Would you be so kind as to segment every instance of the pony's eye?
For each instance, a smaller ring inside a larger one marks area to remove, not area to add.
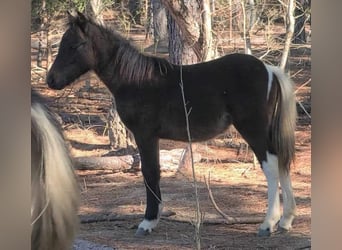
[[[70,47],[73,49],[77,49],[86,43],[86,41],[82,41],[78,43]]]

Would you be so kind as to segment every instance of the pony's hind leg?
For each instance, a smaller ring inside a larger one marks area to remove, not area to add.
[[[159,221],[162,210],[162,205],[160,189],[159,185],[160,177],[159,154],[159,143],[157,138],[151,138],[143,137],[136,136],[135,139],[140,153],[141,161],[141,167],[143,175],[145,187],[146,187],[146,208],[144,220],[140,223],[136,232],[135,236],[143,236],[152,232],[152,231],[157,225]]]
[[[293,220],[295,218],[296,212],[296,204],[293,193],[292,188],[290,173],[286,173],[281,171],[280,174],[280,183],[282,191],[283,201],[283,215],[280,220],[278,229],[281,231],[287,231],[291,229]]]
[[[237,120],[234,125],[247,142],[250,145],[258,159],[259,162],[266,177],[267,183],[268,188],[267,193],[268,204],[266,216],[262,224],[260,225],[258,235],[261,236],[268,236],[275,231],[277,223],[279,222],[281,216],[280,205],[279,181],[278,158],[277,156],[269,152],[268,148],[267,137],[267,124],[266,120],[260,115],[257,119],[249,120],[251,119],[240,121],[242,120]],[[255,114],[259,114],[256,111]]]
[[[281,216],[280,209],[279,181],[278,158],[276,155],[272,154],[267,151],[266,154],[266,160],[261,161],[262,169],[266,177],[268,188],[267,194],[268,200],[268,204],[267,213],[265,218],[263,222],[259,228],[258,236],[268,236],[276,230],[276,226]]]

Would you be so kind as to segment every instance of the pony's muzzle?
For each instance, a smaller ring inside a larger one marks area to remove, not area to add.
[[[64,87],[62,86],[57,84],[55,77],[51,74],[48,74],[46,79],[47,85],[48,83],[49,88],[57,90],[60,90]]]

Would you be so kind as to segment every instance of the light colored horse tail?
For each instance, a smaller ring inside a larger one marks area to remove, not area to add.
[[[295,131],[297,115],[296,106],[293,83],[289,76],[285,74],[285,72],[278,67],[266,65],[268,72],[272,72],[277,78],[272,81],[278,84],[276,96],[276,100],[271,121],[271,142],[274,149],[278,156],[279,167],[279,171],[288,174],[290,169],[290,163],[294,160],[295,154]]]
[[[32,92],[31,115],[31,216],[31,224],[32,228],[31,235],[31,248],[37,250],[49,249],[50,250],[70,249],[79,226],[79,222],[77,214],[79,203],[79,190],[73,169],[73,165],[56,119],[36,98],[35,94]]]

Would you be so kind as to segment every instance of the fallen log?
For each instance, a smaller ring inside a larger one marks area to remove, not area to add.
[[[138,165],[140,161],[139,153],[135,155],[112,156],[100,157],[78,157],[74,158],[74,163],[75,169],[80,170],[111,170],[115,172],[126,171],[132,169],[132,166]],[[161,170],[167,171],[172,170],[177,170],[179,166],[179,163],[183,153],[184,149],[173,149],[171,150],[160,150],[160,160]],[[194,153],[194,162],[201,162],[201,155],[198,153]]]
[[[74,158],[74,165],[75,169],[80,170],[112,170],[115,172],[126,171],[131,168],[134,162],[134,160],[133,156],[129,155],[124,155],[126,156],[104,157],[78,157]]]

